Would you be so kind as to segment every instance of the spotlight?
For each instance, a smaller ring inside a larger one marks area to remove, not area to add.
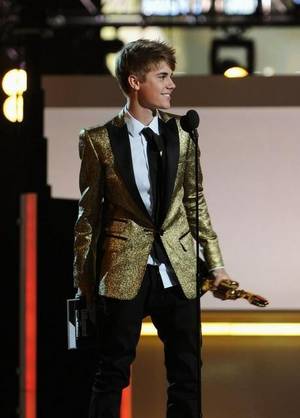
[[[247,70],[245,68],[234,65],[232,66],[231,66],[227,69],[224,72],[224,76],[228,78],[242,78],[248,76],[249,74]]]
[[[3,104],[3,113],[6,118],[11,122],[23,122],[23,94],[27,88],[27,74],[25,70],[19,69],[12,69],[5,74],[2,81],[2,88],[5,94],[8,96],[5,100]]]
[[[224,13],[228,15],[252,15],[256,12],[259,5],[259,1],[257,0],[223,0],[223,5]]]
[[[239,36],[231,36],[226,39],[217,39],[213,40],[211,51],[211,68],[212,74],[222,74],[228,77],[244,77],[254,72],[254,45],[253,41],[242,38]]]

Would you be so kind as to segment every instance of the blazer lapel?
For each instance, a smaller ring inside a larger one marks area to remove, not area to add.
[[[132,161],[128,131],[122,112],[119,115],[106,125],[114,158],[116,170],[123,180],[129,192],[140,209],[146,216],[152,223],[149,213],[146,208],[138,190],[135,180]]]
[[[167,214],[170,205],[173,192],[174,188],[177,171],[179,156],[179,137],[178,130],[175,118],[171,118],[165,122],[161,119],[159,119],[159,127],[160,133],[164,139],[166,150],[166,168],[165,173],[164,194],[162,203],[163,207],[161,220],[161,224],[162,224]],[[161,112],[162,118],[165,115]]]

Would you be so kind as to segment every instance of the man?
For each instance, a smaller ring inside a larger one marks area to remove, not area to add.
[[[82,160],[80,176],[80,189],[82,194],[79,204],[79,215],[75,228],[75,254],[74,269],[75,285],[86,298],[89,305],[93,304],[96,293],[102,310],[100,329],[100,359],[93,387],[90,408],[90,418],[118,418],[122,389],[128,385],[131,365],[139,338],[143,317],[150,315],[165,349],[165,361],[169,385],[168,390],[167,418],[197,418],[197,367],[196,268],[194,244],[195,232],[195,212],[194,145],[188,135],[180,128],[179,117],[160,111],[170,107],[171,96],[175,86],[172,77],[176,62],[174,50],[163,42],[144,40],[128,43],[119,54],[116,66],[116,75],[122,90],[127,98],[127,105],[116,117],[105,125],[83,130],[80,135],[80,156]],[[200,238],[206,263],[217,284],[228,276],[225,272],[216,234],[212,228],[203,192],[201,176],[199,187]]]

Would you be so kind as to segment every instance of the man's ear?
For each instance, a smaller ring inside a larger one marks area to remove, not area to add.
[[[128,81],[129,85],[133,90],[138,91],[140,88],[140,82],[137,76],[133,74],[132,74],[128,76]]]

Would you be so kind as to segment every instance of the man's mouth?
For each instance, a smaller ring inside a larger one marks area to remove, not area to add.
[[[161,94],[169,98],[171,97],[171,94],[169,93],[163,93]]]

